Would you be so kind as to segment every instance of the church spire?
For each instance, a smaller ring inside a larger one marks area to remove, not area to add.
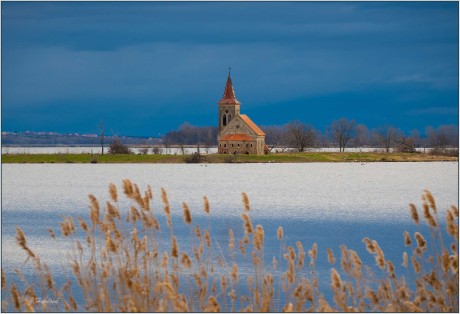
[[[230,73],[231,68],[229,68],[228,76],[224,92],[223,98],[226,99],[236,99],[236,98],[232,84]]]
[[[231,68],[229,68],[229,70],[226,85],[224,91],[223,97],[219,102],[219,104],[239,104],[239,102],[236,98],[235,93],[233,87],[231,78],[230,73]]]

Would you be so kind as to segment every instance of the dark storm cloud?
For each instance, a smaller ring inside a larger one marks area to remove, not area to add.
[[[2,86],[3,128],[11,130],[26,127],[42,130],[85,131],[96,129],[99,119],[115,124],[121,133],[155,134],[175,128],[185,120],[197,125],[211,125],[214,121],[216,102],[221,96],[228,66],[232,66],[233,79],[237,96],[259,124],[277,124],[305,115],[308,123],[321,125],[341,116],[366,120],[361,111],[366,110],[370,116],[392,117],[396,124],[403,123],[406,112],[423,112],[442,103],[442,108],[456,108],[458,91],[458,3],[370,3],[366,2],[336,3],[300,2],[278,3],[235,3],[76,2],[4,3],[2,9]],[[430,120],[421,118],[414,127],[423,128]],[[68,126],[56,120],[56,116],[68,116]],[[278,108],[286,111],[281,116],[272,114]],[[123,121],[119,116],[129,117],[139,122]],[[365,123],[379,123],[379,119],[369,119]],[[441,118],[432,123],[445,123]],[[27,115],[33,111],[40,115]]]

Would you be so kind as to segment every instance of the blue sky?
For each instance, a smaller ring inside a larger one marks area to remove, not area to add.
[[[96,133],[100,121],[104,122],[107,131],[122,135],[157,136],[178,127],[186,121],[194,125],[204,126],[217,124],[217,101],[222,97],[229,65],[236,95],[242,104],[241,110],[260,125],[279,125],[294,120],[300,120],[321,130],[335,119],[346,117],[373,128],[385,124],[392,124],[406,131],[418,128],[421,132],[427,125],[458,124],[458,2],[191,2],[2,2],[2,131],[42,131]]]

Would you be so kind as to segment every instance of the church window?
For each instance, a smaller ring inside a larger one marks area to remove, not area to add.
[[[232,144],[232,147],[234,147],[234,144]]]
[[[224,147],[226,147],[226,144],[224,144]]]
[[[237,143],[239,149],[240,145],[238,142],[238,145]]]
[[[251,144],[251,147],[253,147],[253,144]]]
[[[225,109],[225,113],[229,113],[229,112],[228,108],[226,111]]]
[[[227,117],[224,113],[223,117],[223,121],[222,122],[223,126],[226,126],[227,124]]]

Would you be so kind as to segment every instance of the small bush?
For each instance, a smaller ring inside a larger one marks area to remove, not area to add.
[[[202,162],[206,159],[205,156],[202,155],[196,152],[191,155],[186,156],[184,159],[186,163],[198,163]]]
[[[458,157],[459,156],[459,152],[458,148],[434,148],[429,151],[430,156],[431,155],[444,156],[454,157]]]
[[[112,154],[130,154],[133,152],[127,146],[123,145],[123,144],[120,139],[116,138],[111,143],[109,149],[109,153]]]
[[[236,154],[229,154],[225,156],[224,161],[226,163],[236,163],[238,160],[238,158]]]
[[[139,154],[145,155],[148,154],[149,148],[140,148],[139,150]]]
[[[151,152],[152,150],[152,154],[161,154],[162,150],[160,147],[156,146],[154,146],[153,148],[152,146]]]

